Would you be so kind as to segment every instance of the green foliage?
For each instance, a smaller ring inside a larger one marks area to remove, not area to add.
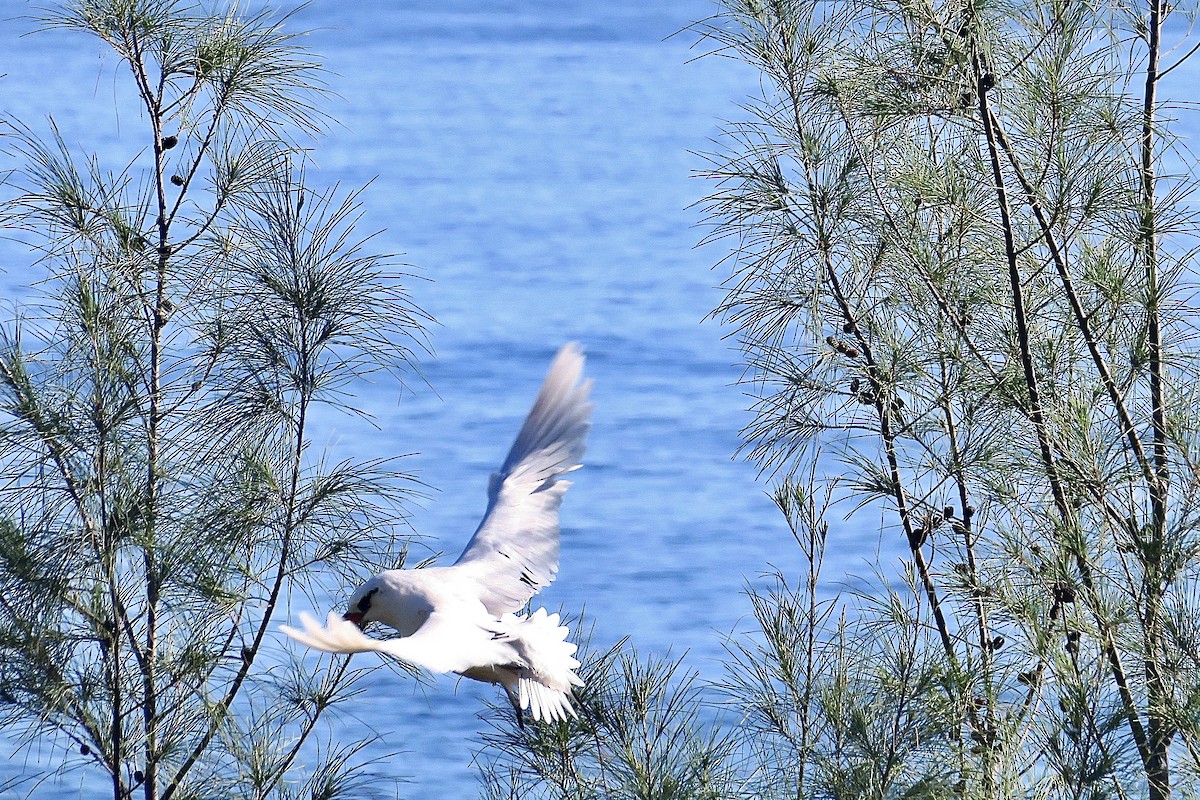
[[[118,53],[136,90],[142,150],[118,172],[75,154],[52,124],[48,143],[26,127],[13,127],[5,137],[19,195],[3,209],[6,224],[23,236],[45,273],[39,300],[3,326],[0,354],[0,719],[32,736],[49,730],[110,778],[114,797],[331,797],[351,791],[359,743],[321,747],[313,735],[321,712],[351,695],[361,673],[342,658],[290,665],[267,637],[296,591],[314,601],[365,571],[394,565],[394,535],[410,479],[388,461],[327,463],[309,452],[317,404],[351,412],[353,383],[380,372],[400,379],[421,341],[424,316],[412,305],[390,263],[355,235],[359,196],[305,185],[302,139],[321,130],[318,66],[268,12],[205,14],[191,4],[150,0],[86,0],[65,6],[46,25],[93,34]],[[305,781],[288,777],[299,758],[310,764]]]
[[[554,724],[518,724],[508,707],[492,706],[488,718],[494,730],[485,737],[487,759],[484,763],[485,796],[492,798],[627,798],[639,800],[715,800],[731,794],[736,778],[733,740],[704,716],[696,675],[683,672],[682,659],[641,658],[623,642],[600,654],[584,648],[582,678],[586,686],[575,693],[580,718]]]
[[[1195,245],[1191,174],[1159,174],[1179,156],[1160,92],[1167,51],[1190,53],[1190,44],[1163,40],[1170,9],[1154,0],[1139,8],[1056,3],[820,3],[735,0],[704,32],[722,48],[760,69],[763,89],[747,121],[730,127],[730,152],[713,156],[712,236],[734,240],[738,250],[721,314],[738,332],[758,399],[756,420],[744,431],[750,454],[764,469],[828,485],[831,505],[882,513],[907,559],[904,591],[854,607],[848,621],[816,638],[854,663],[848,705],[805,706],[810,731],[838,730],[832,742],[804,739],[816,772],[860,738],[885,749],[861,751],[868,772],[842,785],[854,796],[1164,796],[1193,787],[1200,768],[1193,755],[1197,729],[1182,716],[1200,676],[1178,631],[1193,629],[1197,569],[1194,455],[1200,438],[1189,262]],[[921,748],[906,748],[903,725],[885,737],[875,725],[913,708]],[[741,679],[777,655],[770,650],[740,657]],[[783,589],[763,606],[776,614],[802,601]],[[882,767],[895,761],[915,770],[907,783],[888,778]],[[907,681],[891,687],[863,664],[881,664]],[[823,666],[813,697],[842,673]],[[783,690],[759,679],[760,697],[780,696]]]
[[[808,561],[808,572],[750,592],[755,628],[730,638],[726,675],[714,685],[732,716],[724,796],[811,798],[1108,798],[1193,796],[1200,781],[1198,531],[1197,309],[1194,304],[1194,158],[1171,129],[1187,98],[1165,97],[1163,80],[1196,50],[1187,12],[1154,0],[1138,5],[1048,2],[731,0],[701,30],[716,51],[757,68],[762,92],[726,130],[725,150],[712,155],[711,239],[733,243],[727,299],[715,313],[734,328],[746,360],[755,415],[743,434],[749,456],[780,483],[775,497]],[[881,568],[872,581],[834,595],[819,578],[827,548],[837,547],[824,520],[834,512],[881,520],[886,552],[904,553],[899,576]],[[699,712],[675,708],[677,721]]]

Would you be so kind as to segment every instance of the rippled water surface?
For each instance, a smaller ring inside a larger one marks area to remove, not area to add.
[[[714,11],[705,0],[562,2],[315,0],[288,24],[313,30],[307,41],[331,69],[330,86],[340,97],[327,106],[339,123],[314,152],[313,182],[367,187],[364,230],[383,229],[373,245],[414,266],[413,299],[439,321],[431,336],[436,352],[420,364],[430,389],[417,381],[408,392],[388,383],[363,388],[359,403],[378,418],[382,433],[347,418],[330,420],[322,434],[334,459],[416,453],[408,463],[437,492],[414,513],[414,527],[429,539],[415,547],[456,555],[482,514],[487,474],[499,464],[557,345],[572,338],[585,344],[594,381],[595,419],[585,466],[565,502],[562,567],[557,582],[540,597],[550,608],[586,609],[601,645],[628,635],[642,651],[686,653],[691,667],[715,675],[721,638],[749,609],[740,591],[770,565],[792,568],[798,557],[753,468],[733,459],[745,416],[736,358],[716,324],[700,321],[720,301],[717,246],[698,249],[700,212],[692,207],[712,187],[692,176],[721,121],[739,116],[736,106],[754,87],[754,75],[730,59],[697,57],[692,34],[670,35]],[[116,169],[122,133],[137,127],[135,111],[112,115],[126,78],[85,37],[56,33],[16,38],[33,24],[13,17],[30,9],[12,1],[0,4],[0,107],[34,123],[52,112],[65,136]],[[405,778],[402,795],[419,798],[473,797],[481,699],[493,689],[442,679],[429,689],[385,672],[341,719],[350,728],[370,728],[383,739],[378,752],[401,751],[375,764],[380,776]],[[26,759],[59,757],[47,748],[17,755],[0,739],[0,770],[29,770]],[[874,533],[840,543],[832,558],[854,565],[874,546]],[[10,294],[24,294],[26,272],[11,248],[2,252],[11,265],[0,278]],[[90,783],[85,772],[71,771],[48,795],[71,798]]]

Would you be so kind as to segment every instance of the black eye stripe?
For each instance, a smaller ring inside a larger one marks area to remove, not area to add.
[[[371,598],[375,593],[379,591],[378,587],[371,590],[358,601],[357,606],[358,611],[365,614],[369,611],[371,604]]]

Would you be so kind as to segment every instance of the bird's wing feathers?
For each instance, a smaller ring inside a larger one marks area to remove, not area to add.
[[[465,613],[460,607],[442,611],[435,610],[418,630],[410,636],[383,640],[368,637],[353,623],[333,612],[329,613],[324,627],[310,614],[302,611],[300,618],[303,630],[281,625],[281,630],[295,640],[312,648],[332,653],[381,652],[436,673],[463,672],[482,663],[501,663],[512,656],[503,646],[510,639],[499,627],[491,625],[481,609],[476,613]]]
[[[551,583],[559,570],[559,506],[569,483],[560,477],[580,466],[586,434],[590,428],[591,404],[587,401],[592,381],[581,381],[584,357],[577,344],[564,345],[555,358],[533,406],[499,472],[490,476],[487,514],[455,565],[473,573],[484,590],[480,598],[490,612],[496,616],[520,610],[537,591]]]
[[[343,654],[376,651],[381,651],[382,642],[365,636],[355,623],[341,617],[335,612],[329,612],[326,625],[322,626],[317,619],[307,612],[300,612],[301,630],[285,625],[279,629],[293,639],[311,648],[326,652]]]

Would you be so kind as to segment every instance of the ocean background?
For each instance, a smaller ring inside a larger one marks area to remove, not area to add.
[[[434,354],[420,359],[421,380],[360,386],[357,403],[375,416],[381,431],[350,418],[330,418],[319,435],[332,461],[413,453],[406,463],[433,491],[413,512],[415,558],[442,552],[453,561],[483,514],[487,476],[502,460],[558,346],[573,339],[585,346],[594,387],[594,425],[585,462],[564,503],[561,572],[539,602],[586,616],[600,648],[627,636],[640,652],[678,655],[702,675],[718,677],[722,638],[749,612],[743,589],[770,568],[795,569],[800,557],[754,468],[736,458],[739,428],[749,420],[735,353],[718,323],[702,321],[722,298],[721,246],[696,247],[705,232],[697,202],[714,187],[692,174],[706,163],[695,152],[712,150],[722,120],[742,117],[737,105],[757,88],[754,72],[730,58],[710,57],[687,27],[717,10],[709,0],[586,2],[316,0],[291,17],[288,28],[312,30],[304,41],[330,70],[328,111],[338,123],[313,151],[310,183],[365,188],[362,232],[381,231],[371,245],[409,266],[412,299],[438,321],[430,331]],[[37,4],[0,1],[0,109],[40,130],[52,113],[67,142],[116,170],[123,155],[121,133],[138,127],[126,95],[124,67],[85,35],[60,32],[30,34]],[[367,729],[381,737],[372,768],[382,795],[421,798],[473,797],[479,789],[472,763],[486,725],[478,717],[495,688],[443,677],[426,686],[384,670],[369,691],[345,707],[337,723],[354,736]],[[0,776],[80,760],[41,742],[19,752],[0,735]],[[76,767],[42,785],[38,797],[66,798],[106,791],[95,770]],[[0,282],[8,299],[28,296],[28,255],[3,242]],[[873,547],[874,534],[836,545],[857,560]]]
[[[723,637],[747,619],[745,587],[775,568],[797,575],[801,558],[754,467],[737,458],[739,429],[750,420],[736,353],[719,323],[703,320],[722,299],[724,245],[696,246],[706,233],[698,202],[715,187],[696,176],[724,121],[745,117],[737,105],[757,90],[757,76],[742,63],[706,53],[688,27],[717,10],[710,0],[520,2],[516,0],[314,0],[289,20],[327,67],[334,127],[313,151],[312,184],[365,189],[362,232],[379,231],[373,249],[394,253],[412,274],[411,297],[437,320],[419,380],[358,386],[358,405],[374,414],[379,430],[352,418],[329,418],[318,435],[333,461],[413,454],[406,463],[433,491],[413,512],[413,557],[456,556],[482,515],[488,474],[501,462],[557,347],[574,339],[586,348],[596,410],[585,464],[564,502],[561,572],[538,600],[549,608],[585,613],[599,648],[627,636],[641,653],[678,655],[703,677],[719,678]],[[382,796],[472,798],[478,789],[474,768],[485,699],[497,697],[495,688],[443,678],[427,685],[381,670],[369,690],[344,707],[333,732],[378,734],[371,771]],[[130,113],[121,65],[85,36],[51,32],[28,36],[37,4],[0,0],[0,110],[41,129],[51,113],[67,141],[115,170],[121,166],[121,131],[137,125]],[[66,763],[68,770],[42,784],[38,797],[71,798],[107,790],[99,775],[45,741],[20,750],[0,732],[0,779]],[[866,512],[835,527],[824,572],[832,580],[860,571],[882,546],[885,561],[899,553],[880,537],[879,519]],[[0,240],[0,286],[7,299],[29,296],[28,255]],[[1184,87],[1197,75],[1190,67],[1174,77]]]

